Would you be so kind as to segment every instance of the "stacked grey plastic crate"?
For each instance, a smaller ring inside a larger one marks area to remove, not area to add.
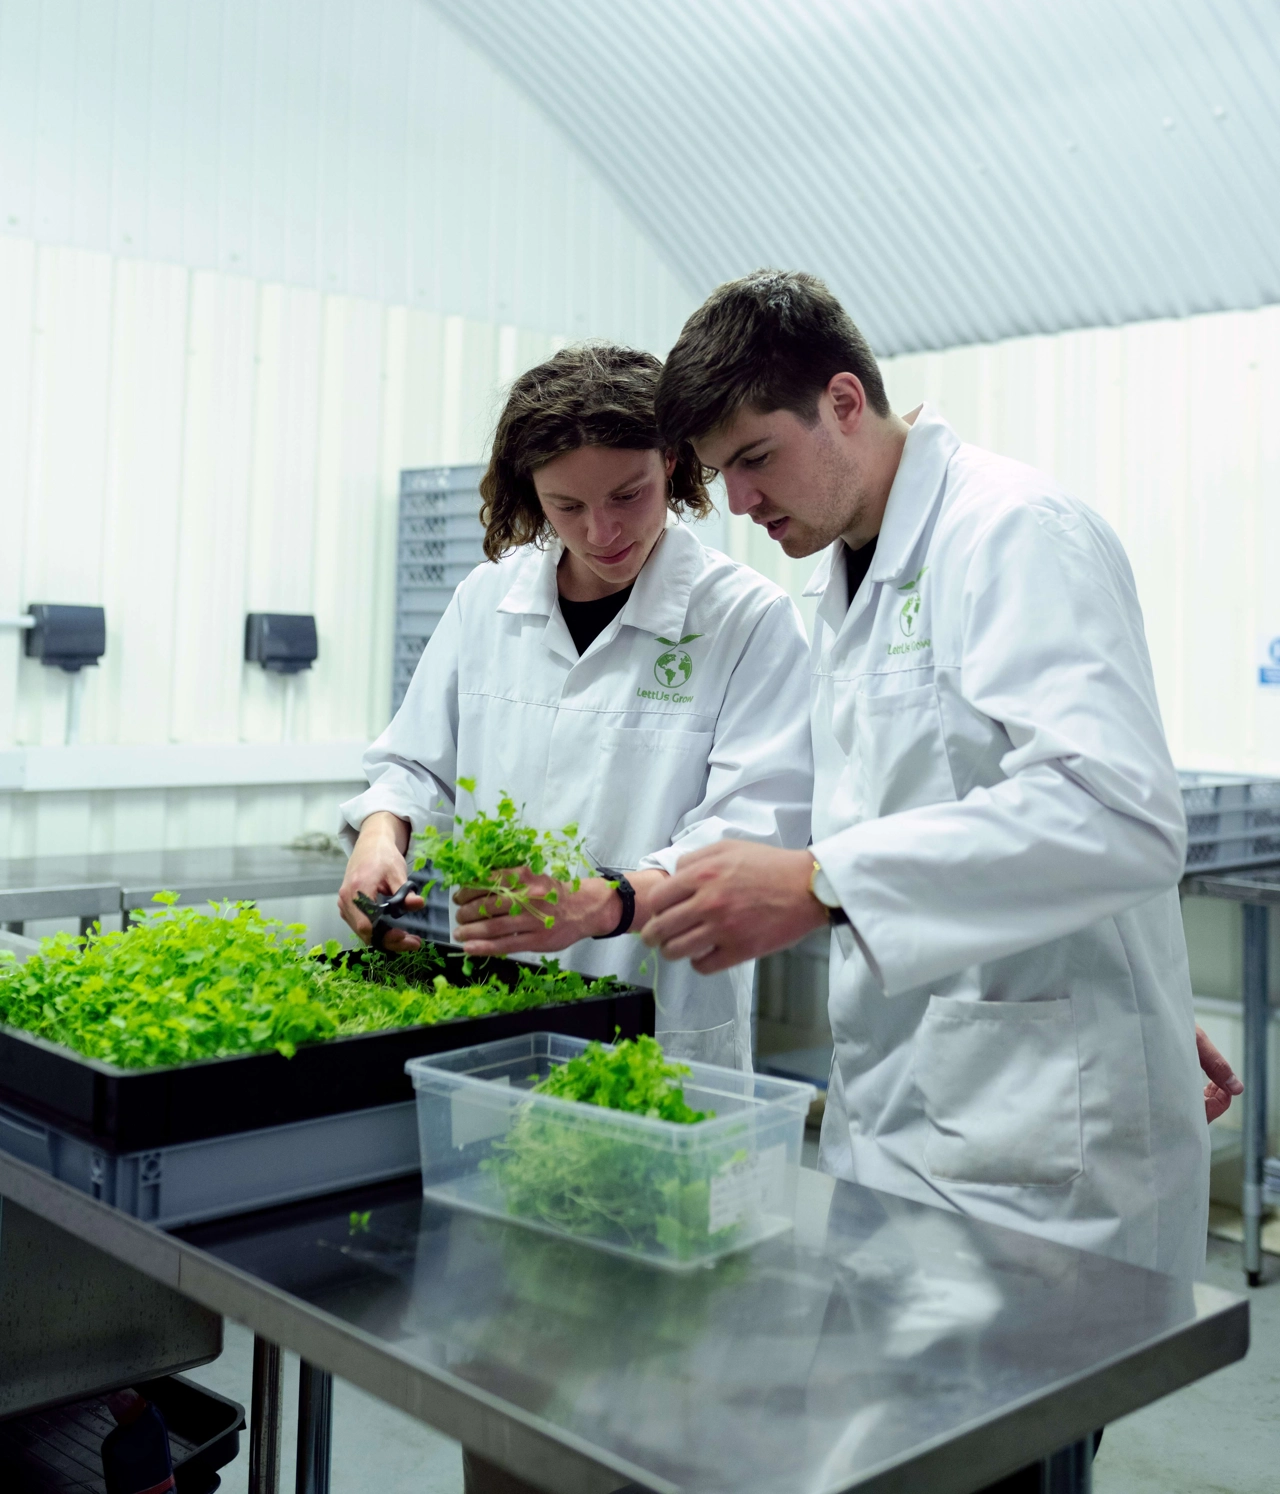
[[[392,711],[398,710],[420,656],[460,581],[483,559],[479,483],[484,467],[471,465],[402,471],[400,480],[395,648],[393,672]]]
[[[1280,779],[1183,771],[1180,776],[1188,828],[1187,875],[1280,861]]]
[[[456,586],[483,559],[479,482],[485,468],[476,464],[402,471],[400,481],[395,628],[391,709],[398,710],[422,653],[448,605]],[[436,889],[427,900],[438,937],[448,939],[449,919],[446,893]]]

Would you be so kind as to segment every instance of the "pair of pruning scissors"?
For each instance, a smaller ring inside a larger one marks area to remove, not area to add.
[[[416,894],[424,897],[436,880],[430,869],[410,872],[407,880],[394,894],[376,901],[363,892],[357,893],[354,899],[356,905],[372,924],[371,944],[376,950],[385,951],[385,939],[392,930],[399,930],[425,940],[438,940],[438,935],[430,920],[427,908],[409,910],[405,905],[408,896]]]

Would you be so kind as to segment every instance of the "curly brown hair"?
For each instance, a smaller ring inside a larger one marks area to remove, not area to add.
[[[654,400],[662,365],[653,354],[613,345],[587,344],[567,347],[515,379],[494,433],[489,464],[480,484],[485,555],[494,562],[510,550],[531,543],[545,545],[552,531],[538,499],[532,478],[535,470],[556,457],[586,446],[666,452],[655,421]],[[705,486],[709,474],[687,445],[677,452],[667,503],[677,513],[703,519],[713,508]]]

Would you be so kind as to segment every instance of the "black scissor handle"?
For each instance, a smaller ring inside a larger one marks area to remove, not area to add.
[[[406,898],[412,894],[425,896],[424,887],[435,880],[430,870],[410,871],[406,881],[393,895],[381,900],[363,900],[362,909],[372,921],[371,946],[385,952],[385,939],[392,930],[398,930],[428,941],[437,937],[426,908],[410,910],[405,907]]]

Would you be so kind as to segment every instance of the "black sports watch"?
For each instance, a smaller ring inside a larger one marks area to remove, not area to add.
[[[634,920],[636,903],[635,898],[635,890],[622,870],[604,867],[596,867],[596,874],[614,884],[622,902],[622,910],[620,919],[616,927],[610,933],[591,936],[596,939],[606,939],[616,937],[628,932]]]

